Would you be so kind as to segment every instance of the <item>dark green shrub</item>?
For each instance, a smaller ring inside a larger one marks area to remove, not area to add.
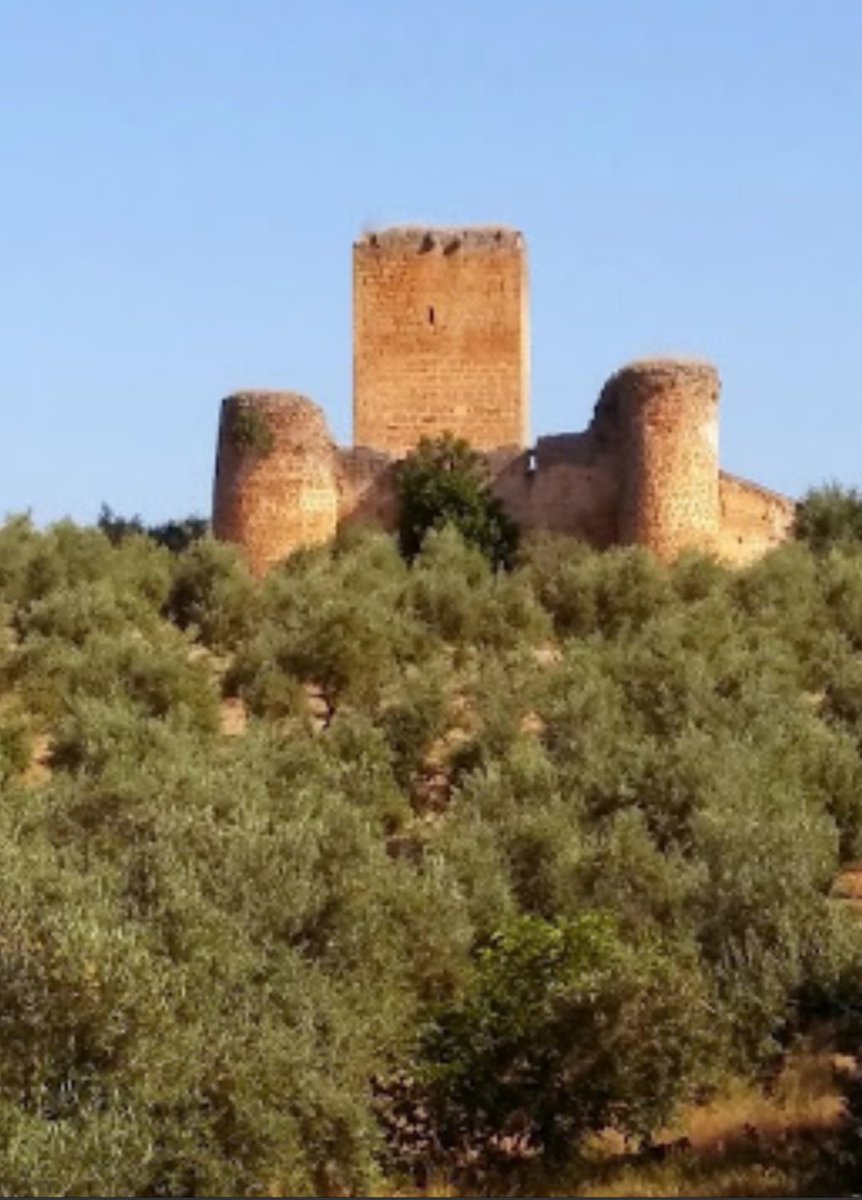
[[[108,505],[102,504],[96,526],[115,546],[132,536],[145,535],[157,544],[176,554],[183,552],[196,542],[205,537],[209,530],[209,523],[206,519],[195,516],[178,519],[172,519],[159,525],[147,527],[138,514],[128,519],[115,513]]]
[[[205,537],[197,540],[177,558],[165,607],[165,615],[181,629],[190,629],[209,648],[222,651],[234,649],[256,629],[260,615],[259,591],[236,547]]]
[[[519,563],[539,600],[552,619],[555,631],[561,637],[586,636],[595,631],[598,625],[596,602],[595,578],[597,569],[596,557],[589,547],[563,535],[531,534],[523,541],[519,554]]]
[[[251,406],[239,406],[234,408],[228,436],[235,447],[239,450],[255,457],[265,457],[272,452],[275,443],[274,435],[264,413]]]
[[[648,551],[640,547],[615,547],[594,558],[596,568],[595,591],[595,603],[597,626],[608,637],[620,637],[640,629],[663,609],[675,603],[669,570]]]
[[[128,537],[145,534],[145,528],[142,518],[136,514],[130,518],[124,517],[116,513],[109,505],[102,503],[96,523],[97,527],[108,539],[112,544],[117,545]]]
[[[394,776],[402,788],[409,787],[434,742],[445,730],[448,723],[450,700],[447,694],[447,673],[443,664],[437,663],[434,668],[430,664],[423,669],[409,668],[405,671],[396,697],[381,710],[379,723],[391,751]]]
[[[812,955],[818,954],[829,929],[827,895],[837,866],[839,837],[835,825],[807,789],[805,780],[791,768],[782,771],[780,757],[789,747],[763,754],[755,746],[738,744],[732,757],[726,754],[724,769],[712,773],[692,824],[694,854],[706,869],[696,934],[720,1000],[718,1011],[727,1031],[727,1055],[739,1068],[750,1069],[773,1056],[796,991],[804,984]]]
[[[42,536],[35,528],[28,513],[9,517],[0,528],[0,599],[11,608],[29,599],[28,576],[42,543]]]
[[[797,538],[806,543],[816,552],[822,552],[836,546],[857,545],[862,541],[862,496],[856,488],[832,483],[807,491],[797,508],[795,530]]]
[[[82,647],[94,633],[117,636],[127,633],[129,629],[138,629],[143,636],[155,632],[160,622],[152,606],[135,591],[118,587],[111,578],[93,581],[89,580],[55,588],[41,599],[35,600],[17,612],[15,623],[17,630],[23,640],[52,638],[67,644]]]
[[[585,904],[613,913],[628,936],[634,939],[651,929],[655,935],[673,936],[684,941],[692,936],[692,913],[705,885],[705,868],[703,863],[686,855],[673,842],[664,849],[660,837],[653,833],[648,815],[638,806],[619,811],[582,839],[582,845],[573,881],[569,886],[571,909],[564,903],[561,908],[572,913]]]
[[[195,728],[201,733],[214,731],[218,724],[218,696],[206,665],[189,659],[189,642],[167,626],[156,636],[145,638],[132,629],[119,636],[96,631],[79,646],[55,637],[30,637],[22,648],[14,670],[24,703],[33,711],[53,722],[67,712],[75,700],[89,698],[129,705],[141,715]]]
[[[492,575],[487,561],[477,547],[469,544],[454,527],[430,531],[414,564],[407,591],[407,601],[412,612],[430,631],[446,643],[465,644],[474,642],[478,636],[481,614],[481,597],[486,593]]]
[[[33,732],[29,722],[24,714],[13,710],[0,713],[0,785],[25,771],[30,765],[33,752]]]
[[[519,1134],[553,1160],[572,1152],[574,1138],[612,1125],[627,1133],[647,1135],[665,1122],[698,1068],[708,1009],[695,967],[682,956],[671,958],[642,938],[637,950],[625,944],[610,917],[587,913],[574,921],[555,924],[523,917],[493,937],[479,955],[475,979],[464,1000],[441,1014],[427,1036],[424,1048],[444,1141],[454,1146],[465,1131],[474,1141],[490,1143],[509,1134]]]
[[[388,834],[405,823],[410,811],[405,793],[400,789],[401,775],[397,758],[384,731],[374,725],[368,717],[355,712],[338,713],[319,742],[333,779],[350,802],[378,820]]]
[[[493,566],[511,566],[517,545],[517,529],[490,490],[490,478],[485,460],[462,439],[447,434],[435,439],[423,438],[416,449],[400,465],[398,483],[400,514],[399,533],[402,552],[410,560],[418,553],[428,531],[452,524],[467,542],[477,548]]]
[[[287,718],[305,719],[309,716],[308,697],[300,680],[278,660],[282,650],[281,640],[270,628],[249,646],[243,648],[225,674],[223,686],[226,695],[239,697],[253,715],[272,720]]]
[[[207,536],[210,531],[210,524],[207,519],[193,516],[180,519],[172,519],[159,525],[147,527],[146,533],[156,544],[164,547],[175,554],[180,554]]]
[[[117,720],[104,705],[81,714],[94,737],[85,748],[86,770],[59,774],[37,794],[9,794],[0,808],[0,1019],[15,1035],[0,1048],[0,1109],[3,1131],[18,1139],[3,1156],[2,1185],[23,1194],[76,1190],[112,1194],[250,1194],[265,1188],[282,1195],[375,1191],[378,1136],[370,1100],[369,1078],[405,1053],[426,1007],[450,998],[463,972],[470,936],[448,878],[389,859],[380,831],[382,788],[393,788],[384,742],[338,718],[324,739],[281,738],[258,728],[234,742],[202,744],[194,733],[139,719]]]
[[[730,572],[713,558],[707,555],[692,551],[686,551],[672,564],[671,573],[672,585],[681,599],[688,603],[702,601],[723,593],[729,582]]]
[[[600,554],[571,539],[560,536],[535,535],[525,543],[520,561],[540,601],[551,617],[559,636],[587,636],[598,631],[610,637],[617,637],[636,630],[663,608],[675,601],[668,570],[648,552],[640,548],[618,547]]]
[[[388,537],[365,533],[356,542],[296,554],[267,580],[262,593],[262,615],[255,633],[240,647],[227,685],[251,701],[259,712],[293,709],[294,683],[313,684],[322,691],[330,713],[344,702],[374,712],[383,704],[388,688],[397,681],[402,664],[422,658],[427,653],[418,628],[399,601],[407,571]],[[278,682],[283,675],[291,681]]]
[[[13,622],[32,603],[46,600],[53,591],[90,584],[114,589],[126,604],[132,597],[157,610],[164,601],[169,583],[169,555],[143,535],[133,534],[114,544],[99,530],[81,528],[68,521],[56,523],[43,533],[35,531],[28,518],[14,518],[0,530],[0,596],[12,609]]]
[[[844,636],[855,651],[862,651],[862,542],[858,548],[829,553],[820,560],[820,590],[830,631],[836,631]]]

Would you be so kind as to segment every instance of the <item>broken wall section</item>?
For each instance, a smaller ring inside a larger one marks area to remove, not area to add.
[[[719,544],[719,556],[730,565],[740,567],[751,564],[792,536],[797,504],[790,499],[751,482],[721,471],[720,484],[721,526]]]

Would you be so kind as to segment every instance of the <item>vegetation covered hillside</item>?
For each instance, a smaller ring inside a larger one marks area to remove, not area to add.
[[[1,697],[0,724],[0,1192],[7,1194],[259,1195],[366,1192],[447,1178],[458,1188],[504,1174],[529,1189],[530,1172],[575,1171],[588,1136],[611,1127],[644,1146],[686,1101],[706,1100],[727,1076],[767,1079],[799,1035],[828,1025],[837,1046],[854,1047],[862,992],[862,931],[851,908],[830,896],[839,866],[862,852],[862,550],[853,536],[789,545],[739,574],[694,555],[668,569],[634,548],[597,554],[563,538],[522,542],[511,570],[497,570],[450,526],[430,532],[408,565],[389,535],[355,532],[330,547],[298,554],[258,585],[229,547],[173,533],[159,539],[107,515],[98,530],[61,523],[41,533],[20,517],[0,528]],[[842,1166],[850,1191],[860,1177],[851,1140]]]

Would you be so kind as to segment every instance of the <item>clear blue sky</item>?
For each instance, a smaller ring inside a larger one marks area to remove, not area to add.
[[[239,386],[301,389],[326,407],[336,436],[349,440],[351,403],[350,246],[362,228],[403,222],[508,223],[525,231],[531,256],[534,434],[583,428],[604,378],[630,357],[677,351],[713,359],[723,374],[722,459],[727,468],[793,494],[828,478],[862,483],[862,3],[857,0],[237,0],[0,0],[0,400],[5,418],[0,446],[0,512],[31,508],[38,519],[94,519],[101,501],[152,520],[208,509],[218,399]]]

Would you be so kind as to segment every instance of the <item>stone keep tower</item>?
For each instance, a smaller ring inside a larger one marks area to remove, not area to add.
[[[255,391],[229,395],[222,403],[218,440],[212,525],[216,537],[241,544],[253,573],[260,576],[299,547],[324,542],[335,536],[338,517],[338,491],[335,461],[336,452],[322,411],[308,399],[294,393]]]
[[[527,446],[529,415],[529,359],[526,248],[520,232],[490,227],[458,229],[400,228],[367,235],[354,245],[354,444],[401,456],[413,449],[423,435],[434,436],[449,430],[481,450]]]
[[[632,363],[613,376],[604,387],[602,400],[615,412],[620,432],[620,495],[618,517],[619,541],[646,545],[663,559],[671,559],[688,546],[708,551],[717,547],[721,524],[718,448],[718,415],[719,377],[712,365],[682,360],[663,359]]]

